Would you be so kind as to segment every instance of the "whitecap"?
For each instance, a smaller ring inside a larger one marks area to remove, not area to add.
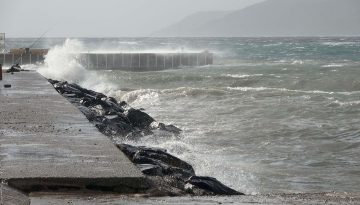
[[[333,68],[344,67],[344,65],[342,64],[338,64],[332,63],[334,64],[329,64],[321,66],[321,67],[326,68]]]
[[[354,101],[342,102],[338,100],[333,101],[331,104],[335,104],[341,106],[353,106],[360,105],[360,100],[358,101]]]
[[[130,41],[119,41],[118,44],[132,45],[138,45],[138,42]]]
[[[290,64],[296,65],[300,65],[304,64],[304,61],[300,60],[295,60]]]
[[[355,42],[354,42],[326,42],[322,43],[323,45],[335,47],[334,46],[351,45],[355,44]]]
[[[251,74],[253,75],[245,74],[242,75],[238,74],[227,74],[225,75],[221,75],[224,76],[234,78],[243,78],[256,77],[263,76],[263,74]]]
[[[284,88],[279,88],[261,87],[227,87],[228,90],[233,91],[245,91],[243,92],[252,91],[263,91],[267,90],[271,91],[288,92],[306,93],[309,94],[326,94],[331,95],[335,94],[346,95],[359,94],[360,92],[360,91],[344,92],[336,92],[317,90],[296,90]]]

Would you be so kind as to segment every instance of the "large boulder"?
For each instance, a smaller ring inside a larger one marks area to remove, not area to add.
[[[206,195],[212,194],[213,195],[244,195],[244,194],[228,187],[223,184],[216,179],[211,177],[196,176],[192,176],[185,182],[195,186],[191,188],[194,189],[192,190],[199,191],[195,189],[201,189],[201,192]]]
[[[118,144],[117,147],[125,153],[129,159],[137,165],[143,173],[148,175],[155,176],[172,176],[180,178],[184,180],[184,181],[191,176],[195,175],[195,172],[192,166],[186,162],[168,153],[163,149],[152,148],[141,146],[138,147],[126,144]]]
[[[128,118],[132,125],[138,127],[142,129],[146,129],[150,127],[151,123],[155,121],[154,119],[144,112],[140,111],[141,110],[131,108],[131,109],[128,110],[126,114],[127,118]]]

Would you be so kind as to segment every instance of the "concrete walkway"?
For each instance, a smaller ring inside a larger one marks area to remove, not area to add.
[[[108,138],[100,133],[85,117],[80,111],[59,94],[55,90],[50,83],[37,72],[22,72],[13,74],[5,74],[3,81],[0,81],[0,179],[6,180],[9,185],[26,192],[50,190],[77,190],[90,189],[121,192],[138,192],[147,187],[144,177],[140,171],[129,161],[123,153],[116,148]],[[4,88],[4,84],[11,84],[12,88]]]
[[[52,195],[43,195],[40,193],[38,194],[30,195],[31,204],[42,205],[62,205],[66,204],[87,205],[111,205],[115,204],[138,205],[178,205],[182,204],[193,205],[255,205],[314,205],[337,205],[341,204],[348,205],[360,205],[360,193],[318,193],[296,194],[277,194],[237,196],[199,197],[163,197],[159,198],[155,197],[149,197],[145,198],[122,195],[68,195],[64,194]]]

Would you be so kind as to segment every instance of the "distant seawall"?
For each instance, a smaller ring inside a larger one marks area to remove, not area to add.
[[[100,70],[120,70],[141,71],[162,70],[167,69],[178,68],[184,66],[202,66],[209,65],[213,64],[213,54],[208,52],[203,52],[201,53],[105,53],[84,53],[77,56],[80,63],[86,67],[86,68]]]
[[[16,64],[24,65],[27,64],[32,64],[43,63],[45,59],[45,55],[48,53],[48,49],[30,49],[26,48],[26,49],[21,48],[19,49],[11,49],[9,53],[0,53],[0,62],[2,65],[9,66]]]
[[[204,66],[213,64],[213,53],[206,51],[202,52],[195,52],[187,53],[183,52],[175,53],[133,53],[135,52],[127,53],[75,53],[74,58],[86,68],[92,70],[117,70],[140,71],[149,71],[171,69],[187,66]],[[0,54],[0,61],[3,65],[10,66],[17,63],[21,65],[30,64],[44,63],[45,57],[49,49],[12,49],[10,53]]]

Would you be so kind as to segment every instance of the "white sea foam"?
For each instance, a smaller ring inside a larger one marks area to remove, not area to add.
[[[209,88],[200,88],[182,87],[177,88],[169,89],[159,89],[161,90],[153,89],[141,89],[130,91],[120,91],[110,92],[112,96],[115,96],[118,100],[127,102],[136,107],[144,103],[152,105],[156,105],[159,104],[160,95],[166,95],[176,97],[196,96],[209,95],[222,95],[228,92],[223,89]]]
[[[129,103],[133,106],[136,107],[141,106],[141,104],[145,103],[149,105],[157,105],[159,102],[159,93],[157,90],[153,89],[138,89],[140,90],[136,90],[128,92],[124,92],[118,93],[115,97],[122,101],[125,101]]]
[[[295,60],[290,64],[296,65],[300,65],[304,64],[304,61],[300,60]]]
[[[344,65],[342,64],[337,64],[333,63],[331,64],[324,65],[321,67],[326,68],[335,68],[344,67]]]
[[[126,44],[124,45],[137,45],[140,43],[133,41],[119,41],[118,44],[122,45]]]
[[[345,92],[331,92],[319,90],[296,90],[283,88],[279,88],[261,87],[227,87],[228,90],[237,91],[245,91],[243,92],[252,91],[266,91],[266,90],[270,91],[289,92],[294,92],[312,94],[326,94],[331,95],[335,94],[346,95],[358,94],[360,93],[359,91]]]
[[[283,45],[283,43],[281,42],[277,43],[273,43],[262,45],[265,47],[274,47]]]
[[[228,74],[224,75],[221,76],[224,76],[234,78],[243,78],[256,77],[263,76],[263,74],[250,74],[252,75],[246,74],[242,74],[244,75],[238,74]]]
[[[77,81],[80,79],[84,79],[86,75],[85,68],[77,62],[73,53],[81,52],[83,47],[81,41],[67,39],[63,45],[58,45],[50,49],[48,53],[45,57],[45,66],[38,69],[41,74],[48,78],[52,78],[60,80]]]
[[[324,42],[323,45],[330,46],[335,46],[350,45],[355,44],[355,42]]]
[[[336,100],[331,104],[335,104],[341,106],[353,106],[360,105],[360,101],[352,101],[344,102],[337,100]]]
[[[58,45],[50,49],[48,53],[45,57],[45,65],[38,67],[38,72],[47,78],[72,82],[79,83],[81,86],[101,92],[105,92],[112,89],[115,86],[111,84],[103,77],[98,75],[94,72],[85,69],[76,59],[76,53],[80,53],[86,50],[81,42],[75,39],[67,39],[63,45]]]

